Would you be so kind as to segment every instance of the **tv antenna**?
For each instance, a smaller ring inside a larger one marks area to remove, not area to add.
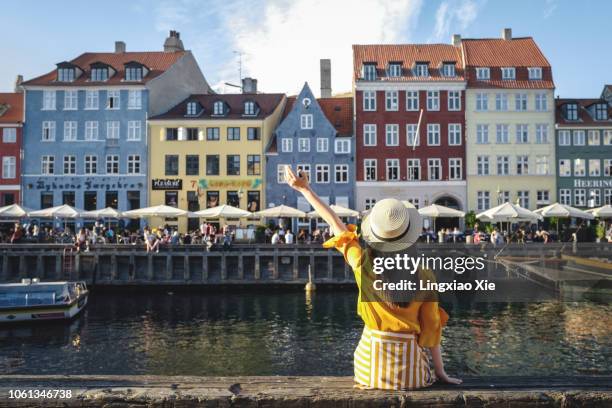
[[[242,59],[243,53],[240,51],[233,50],[233,54],[238,55],[238,65],[239,79],[238,84],[242,84]],[[242,91],[242,85],[239,85],[233,84],[225,81],[225,85],[228,86],[238,88]]]

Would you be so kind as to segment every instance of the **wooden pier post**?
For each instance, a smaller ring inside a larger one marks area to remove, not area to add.
[[[313,273],[312,272],[313,277],[313,281],[316,280],[315,261],[314,250],[312,249],[310,249],[309,262],[309,264]]]
[[[62,259],[63,255],[60,254],[56,254],[55,261],[55,278],[58,280],[62,280],[62,272],[63,274],[62,265]]]
[[[349,280],[350,279],[350,275],[352,271],[351,270],[348,264],[348,263],[345,262],[344,265],[344,278],[345,280]]]
[[[75,256],[75,260],[74,269],[71,274],[72,275],[68,277],[69,280],[73,280],[78,279],[81,273],[81,255],[77,253]]]
[[[293,271],[293,278],[294,280],[298,280],[299,278],[299,257],[297,249],[296,251],[294,251],[293,259],[293,263],[292,267]]]
[[[272,279],[278,279],[279,277],[279,252],[277,248],[274,249],[273,262],[273,266]]]
[[[208,255],[206,254],[204,255],[202,255],[202,280],[203,282],[207,282],[208,280]]]
[[[183,277],[185,281],[189,281],[191,280],[190,267],[189,256],[190,255],[186,254],[184,256],[184,270]]]
[[[9,266],[8,268],[9,262],[9,258],[7,254],[6,253],[2,255],[2,277],[1,275],[2,282],[7,282],[9,278]]]
[[[154,270],[153,266],[154,264],[153,260],[153,256],[150,252],[147,255],[147,279],[149,282],[153,282],[155,277],[154,274]]]
[[[254,271],[254,278],[255,280],[259,280],[261,279],[260,260],[259,250],[257,248],[255,251]]]
[[[239,280],[243,280],[244,278],[244,258],[242,254],[242,252],[239,256],[238,254],[238,278]]]
[[[173,268],[172,257],[169,253],[167,256],[166,254],[166,278],[168,281],[172,281],[173,277]]]
[[[111,255],[110,266],[110,281],[113,282],[117,280],[118,278],[118,270],[117,257],[116,253]]]
[[[20,279],[22,278],[26,278],[27,276],[25,260],[25,256],[24,255],[20,255],[19,258],[19,275]]]
[[[332,280],[333,278],[333,258],[330,250],[327,253],[327,275],[328,279]]]
[[[128,280],[131,281],[135,280],[136,272],[135,254],[132,252],[129,257],[129,263]]]

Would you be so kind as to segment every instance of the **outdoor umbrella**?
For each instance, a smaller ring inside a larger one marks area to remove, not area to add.
[[[91,211],[87,211],[83,212],[81,216],[84,218],[95,218],[93,219],[102,218],[112,218],[117,219],[122,218],[122,212],[118,210],[111,207],[106,207],[106,208],[98,210]]]
[[[34,218],[55,218],[64,220],[64,230],[66,227],[67,219],[71,219],[78,218],[82,216],[83,210],[77,209],[69,205],[66,204],[58,206],[39,210],[29,212],[27,216]]]
[[[188,215],[188,211],[184,210],[178,208],[165,205],[160,205],[156,206],[149,207],[123,212],[123,216],[131,218],[156,217],[180,217]]]
[[[535,210],[535,213],[539,214],[547,218],[555,217],[560,218],[575,218],[594,219],[594,215],[587,212],[564,204],[555,203],[548,206]],[[557,221],[557,236],[559,236],[559,224]]]
[[[494,222],[515,222],[526,221],[533,222],[542,219],[542,216],[520,206],[509,202],[505,203],[487,210],[476,215],[476,218],[483,221]]]
[[[586,210],[586,212],[591,214],[599,218],[612,218],[612,205],[608,204],[597,208]],[[0,209],[0,216],[2,216],[2,209]]]
[[[333,204],[330,207],[334,213],[340,217],[357,217],[361,214],[358,211],[354,210],[344,207]],[[319,217],[319,215],[315,210],[308,213],[308,216],[313,217]]]
[[[463,218],[465,215],[465,213],[461,211],[447,207],[436,204],[431,204],[431,205],[421,208],[418,211],[422,217],[426,217],[433,218],[433,229],[435,234],[436,229],[435,225],[436,219],[441,217],[448,218]]]
[[[276,218],[299,218],[306,217],[306,213],[302,211],[292,207],[284,205],[278,205],[280,206],[273,207],[253,213],[259,217]]]
[[[0,218],[21,218],[26,217],[31,210],[27,208],[21,206],[17,204],[12,204],[4,207],[0,207]]]
[[[193,214],[195,217],[208,218],[240,218],[249,216],[252,214],[248,211],[228,205],[221,205],[194,212]]]

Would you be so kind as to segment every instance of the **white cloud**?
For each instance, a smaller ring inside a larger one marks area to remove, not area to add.
[[[445,41],[449,39],[452,30],[458,33],[466,29],[476,20],[480,6],[475,0],[446,0],[441,3],[436,11],[435,20],[435,26],[432,35],[429,40],[431,42]]]
[[[543,16],[546,19],[550,17],[554,12],[557,7],[557,5],[556,0],[546,0],[544,9]]]

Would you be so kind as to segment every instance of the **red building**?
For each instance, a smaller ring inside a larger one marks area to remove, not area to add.
[[[357,210],[369,209],[377,200],[389,197],[410,201],[418,207],[436,203],[463,210],[466,208],[465,153],[465,82],[460,45],[432,44],[422,45],[409,44],[405,45],[353,45],[356,128],[356,188],[355,195]],[[417,136],[417,124],[422,110],[422,119]],[[416,146],[412,145],[416,134]]]
[[[20,173],[21,150],[23,119],[23,93],[0,93],[0,161],[1,165],[0,174],[0,206],[8,205],[20,202],[20,184],[21,180]]]

